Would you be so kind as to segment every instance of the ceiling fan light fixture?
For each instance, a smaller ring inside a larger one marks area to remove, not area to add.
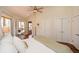
[[[33,10],[33,13],[36,13],[37,11],[38,10]]]

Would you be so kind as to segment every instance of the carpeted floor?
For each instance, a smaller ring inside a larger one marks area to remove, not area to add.
[[[58,53],[73,53],[73,51],[67,46],[59,43],[52,39],[42,36],[37,36],[33,38],[35,38],[35,39],[43,44],[49,48],[53,50]]]

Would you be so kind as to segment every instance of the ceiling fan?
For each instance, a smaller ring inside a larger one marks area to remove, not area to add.
[[[42,13],[44,11],[42,9],[44,8],[40,6],[33,6],[32,9],[33,13],[38,13],[36,12]]]

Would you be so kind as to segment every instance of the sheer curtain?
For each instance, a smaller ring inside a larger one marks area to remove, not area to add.
[[[3,23],[2,25],[3,22],[4,21],[0,19],[0,39],[1,39],[3,35],[2,29]]]
[[[0,24],[0,30],[2,33],[4,37],[5,32],[4,34],[2,31],[3,26],[5,26],[9,27],[12,32],[11,28],[12,23],[11,25],[11,19],[9,18],[1,17]],[[11,35],[13,33],[11,32],[10,32]]]

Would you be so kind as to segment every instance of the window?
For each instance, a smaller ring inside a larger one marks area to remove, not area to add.
[[[11,27],[11,23],[10,19],[7,19],[6,17],[5,21],[5,25],[9,27]]]
[[[28,21],[29,29],[29,31],[32,31],[32,21]]]
[[[29,31],[32,30],[32,23],[29,23]]]
[[[19,20],[19,28],[23,28],[24,30],[24,22],[20,22]]]
[[[11,20],[12,19],[8,18],[2,16],[0,22],[1,20],[1,24],[0,25],[1,25],[1,29],[5,26],[9,27],[12,32],[11,27],[12,23],[11,25]],[[12,34],[11,31],[10,33]],[[3,34],[5,34],[4,32]]]
[[[5,26],[11,27],[11,22],[10,18],[2,17],[1,18],[1,25],[2,29],[4,25]]]

